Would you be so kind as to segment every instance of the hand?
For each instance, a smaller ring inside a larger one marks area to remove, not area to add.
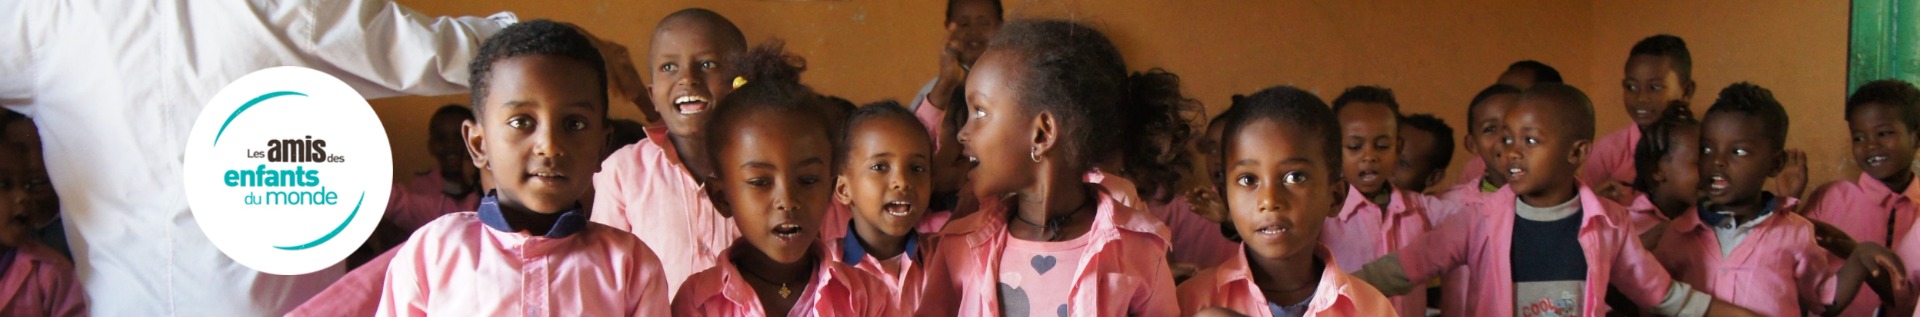
[[[1628,205],[1632,204],[1637,194],[1630,183],[1616,180],[1609,180],[1595,185],[1593,189],[1595,194],[1623,205]]]
[[[956,42],[949,40],[946,46],[942,48],[939,58],[940,67],[938,76],[932,90],[926,95],[927,101],[938,109],[945,110],[950,102],[955,89],[966,81],[966,77],[969,71],[959,60],[959,53]]]
[[[1854,247],[1858,244],[1851,237],[1842,230],[1828,223],[1816,220],[1808,219],[1814,226],[1815,241],[1818,245],[1839,257],[1846,258],[1851,257]]]
[[[1806,152],[1796,149],[1788,149],[1785,154],[1786,162],[1779,174],[1775,178],[1776,186],[1781,195],[1798,199],[1802,198],[1806,187],[1808,170],[1807,165]]]
[[[1860,289],[1860,285],[1864,283],[1880,295],[1883,302],[1892,303],[1897,294],[1904,294],[1906,286],[1904,266],[1897,256],[1883,246],[1871,242],[1858,244],[1852,247],[1853,252],[1846,260],[1836,276],[1836,294],[1822,316],[1835,316],[1845,311],[1847,305],[1853,302]]]
[[[1210,221],[1217,223],[1225,222],[1228,218],[1228,212],[1226,208],[1217,197],[1217,193],[1212,188],[1206,187],[1198,187],[1188,191],[1185,196],[1190,207],[1191,211]]]

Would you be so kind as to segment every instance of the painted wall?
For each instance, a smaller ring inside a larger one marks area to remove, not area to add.
[[[1492,83],[1509,62],[1533,58],[1557,67],[1569,83],[1585,89],[1595,100],[1602,134],[1629,123],[1621,109],[1619,84],[1628,48],[1642,37],[1663,32],[1684,36],[1693,50],[1700,90],[1695,103],[1711,103],[1713,92],[1739,79],[1771,87],[1788,107],[1796,128],[1789,145],[1810,149],[1814,185],[1848,174],[1846,135],[1839,108],[1844,100],[1848,10],[1846,2],[1674,3],[1651,1],[1467,1],[1427,3],[1376,1],[1133,1],[1005,0],[1009,18],[1030,17],[1071,18],[1094,24],[1113,37],[1134,69],[1160,67],[1182,75],[1186,92],[1205,103],[1212,115],[1226,107],[1229,96],[1281,84],[1299,86],[1330,100],[1347,86],[1370,84],[1393,88],[1407,113],[1436,113],[1463,133],[1466,106],[1474,93]],[[710,8],[730,17],[755,43],[775,36],[788,40],[788,49],[810,59],[804,80],[819,90],[861,103],[885,99],[906,100],[936,72],[945,1],[844,1],[798,2],[731,0],[685,1],[594,0],[590,1],[398,0],[428,15],[483,15],[502,10],[515,11],[522,19],[549,18],[574,23],[628,46],[641,65],[653,24],[670,11],[695,6]],[[433,109],[448,102],[466,103],[466,96],[392,98],[373,101],[394,141],[397,180],[431,167],[425,151],[425,122]],[[614,105],[614,118],[639,119],[639,113],[632,105]],[[1457,151],[1454,171],[1470,157],[1464,150]]]

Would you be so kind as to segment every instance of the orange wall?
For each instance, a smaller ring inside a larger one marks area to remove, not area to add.
[[[1739,78],[1774,88],[1796,121],[1791,146],[1828,145],[1812,149],[1815,185],[1839,175],[1847,157],[1838,106],[1844,97],[1847,6],[1845,2],[1724,3],[1471,1],[1428,3],[1369,1],[1137,1],[1005,0],[1009,17],[1077,18],[1100,27],[1116,40],[1133,68],[1161,67],[1182,75],[1186,92],[1207,104],[1210,114],[1223,110],[1230,96],[1280,84],[1299,86],[1330,100],[1348,85],[1374,84],[1394,88],[1407,113],[1435,113],[1462,131],[1467,101],[1515,60],[1537,59],[1559,68],[1568,81],[1593,95],[1602,129],[1611,130],[1628,122],[1620,108],[1619,79],[1629,46],[1644,36],[1667,31],[1687,38],[1696,58],[1697,103],[1710,103],[1712,93]],[[755,43],[773,36],[788,40],[788,49],[810,59],[805,81],[822,91],[863,103],[887,98],[906,100],[936,72],[944,1],[643,1],[609,0],[551,2],[399,0],[427,15],[482,15],[501,10],[515,11],[522,19],[549,18],[575,23],[629,47],[642,65],[651,28],[660,17],[682,7],[702,6],[729,16]],[[423,149],[426,118],[440,104],[466,101],[464,96],[381,99],[374,102],[394,143],[398,180],[431,166]],[[613,117],[639,119],[633,106],[615,105]],[[1470,157],[1458,150],[1454,169]],[[1831,127],[1814,131],[1816,123]]]

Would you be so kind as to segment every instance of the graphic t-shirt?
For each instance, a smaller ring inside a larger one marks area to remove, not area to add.
[[[1551,207],[1535,207],[1522,202],[1516,202],[1516,216],[1513,232],[1511,255],[1515,310],[1513,315],[1523,317],[1578,316],[1582,309],[1582,299],[1588,265],[1577,238],[1581,223],[1579,198]]]
[[[1076,269],[1093,233],[1087,233],[1070,240],[1054,242],[1029,241],[1010,237],[1000,261],[998,292],[1003,316],[1068,316],[1070,294]]]

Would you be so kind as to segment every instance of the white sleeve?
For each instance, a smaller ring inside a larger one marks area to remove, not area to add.
[[[483,40],[518,20],[511,12],[502,12],[486,17],[429,17],[404,6],[385,0],[287,0],[272,4],[256,4],[256,8],[302,56],[309,67],[322,70],[355,84],[355,88],[369,99],[403,95],[437,95],[466,93],[468,84],[468,62],[477,54]]]
[[[0,105],[11,106],[28,104],[33,97],[33,77],[31,69],[34,51],[38,46],[33,45],[33,29],[40,26],[30,24],[44,19],[27,19],[41,1],[0,1],[0,46],[9,49],[0,49],[0,74],[6,74],[0,77]]]

